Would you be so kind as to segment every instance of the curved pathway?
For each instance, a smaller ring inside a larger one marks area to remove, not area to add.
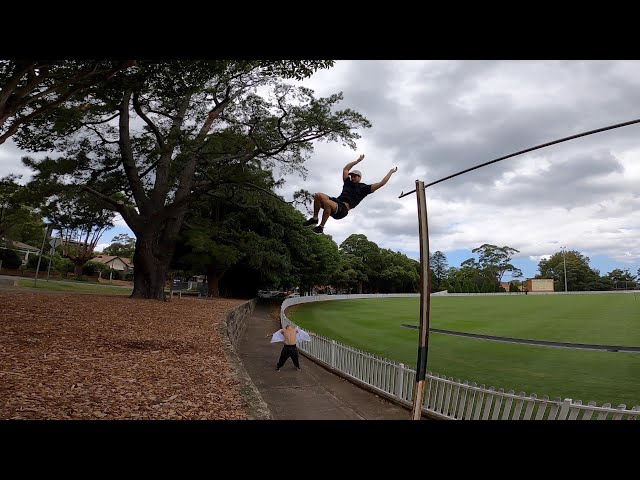
[[[301,371],[297,371],[289,358],[280,372],[274,371],[283,343],[270,344],[270,338],[265,338],[280,328],[280,323],[269,316],[269,303],[259,300],[236,346],[239,355],[248,373],[275,420],[382,420],[386,419],[411,420],[411,411],[386,400],[349,382],[325,369],[304,356],[300,355]]]

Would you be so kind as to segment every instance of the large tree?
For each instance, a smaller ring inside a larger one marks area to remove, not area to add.
[[[349,254],[341,253],[339,258],[340,260],[338,267],[329,281],[339,289],[348,289],[349,293],[352,293],[352,290],[357,290],[360,284],[368,279],[363,272],[364,270],[361,259],[353,255]]]
[[[567,290],[572,291],[599,290],[606,290],[611,287],[606,285],[601,278],[598,270],[592,269],[589,265],[590,258],[577,251],[573,250],[564,252],[555,252],[550,258],[541,260],[538,265],[539,273],[535,278],[553,278],[555,291],[560,291],[565,289],[565,265],[566,267],[566,276]]]
[[[340,251],[345,254],[353,255],[361,260],[362,269],[360,278],[365,280],[361,281],[358,287],[358,293],[363,293],[364,289],[364,284],[366,284],[368,293],[372,293],[376,291],[378,286],[378,282],[382,270],[382,266],[380,260],[380,248],[376,243],[369,241],[365,235],[361,234],[352,234],[343,241],[340,245]]]
[[[18,241],[35,246],[39,246],[43,235],[44,223],[41,215],[31,198],[30,193],[26,187],[19,184],[15,181],[19,178],[13,175],[8,176],[0,179],[0,238],[5,238],[9,240]]]
[[[270,172],[253,166],[245,168],[229,178],[233,182],[197,200],[187,213],[176,252],[174,266],[196,273],[206,274],[209,296],[216,297],[220,295],[220,282],[231,268],[241,263],[254,270],[261,280],[272,286],[277,286],[288,281],[292,270],[290,254],[285,241],[287,235],[297,229],[304,232],[299,211],[297,218],[279,211],[283,209],[295,210],[270,191],[275,184]]]
[[[48,203],[42,207],[42,211],[58,231],[61,242],[60,248],[62,256],[72,261],[75,266],[75,277],[82,277],[84,265],[95,256],[94,251],[103,233],[113,226],[114,212],[108,209],[102,200],[86,192],[78,192],[64,190],[57,195],[49,199]]]
[[[112,238],[110,245],[103,249],[103,253],[107,255],[116,256],[123,258],[132,258],[135,251],[135,238],[130,237],[128,234],[119,234]]]
[[[41,115],[53,110],[69,101],[83,97],[91,87],[108,80],[122,70],[134,65],[136,61],[102,61],[88,60],[84,61],[20,60],[0,60],[0,145],[20,129],[26,127]]]
[[[120,214],[136,236],[136,247],[133,259],[135,270],[133,297],[162,299],[166,274],[184,218],[193,202],[204,194],[215,192],[233,182],[227,174],[228,170],[253,165],[271,168],[278,164],[284,171],[305,173],[303,163],[311,152],[315,140],[339,141],[355,149],[356,128],[371,126],[358,112],[336,109],[342,94],[316,99],[310,89],[284,84],[285,79],[304,79],[318,69],[331,67],[332,61],[175,61],[161,63],[141,62],[105,83],[93,88],[89,96],[69,108],[39,116],[29,134],[18,134],[16,142],[23,148],[36,150],[53,149],[65,152],[68,163],[67,177],[110,204]],[[121,191],[127,195],[129,202],[116,198],[114,194]]]
[[[629,269],[621,270],[623,269],[614,269],[605,276],[611,283],[613,287],[618,289],[635,288],[637,284],[635,281],[635,276],[631,273]]]
[[[69,184],[64,179],[69,165],[75,164],[73,160],[62,158],[57,160],[47,157],[37,162],[27,158],[23,160],[35,171],[25,190],[32,203],[40,205],[40,212],[54,229],[58,230],[58,236],[61,241],[60,250],[63,257],[72,261],[75,266],[75,275],[79,277],[83,274],[83,267],[94,255],[95,248],[103,233],[113,226],[115,214],[108,203],[83,189],[81,185]],[[124,195],[119,192],[113,195],[121,201],[127,200]]]
[[[435,285],[432,287],[435,292],[439,291],[443,285],[445,285],[448,266],[446,255],[440,251],[436,251],[430,255],[430,269],[432,270],[435,280]]]
[[[502,281],[503,275],[507,272],[512,272],[513,276],[518,276],[522,274],[521,270],[510,263],[511,259],[515,253],[519,253],[518,250],[507,246],[499,247],[489,244],[484,244],[479,247],[471,250],[479,255],[479,267],[487,277],[498,284]]]
[[[380,249],[380,263],[381,271],[379,279],[379,290],[385,293],[389,292],[393,293],[398,292],[408,292],[412,293],[417,292],[420,283],[419,262],[410,258],[399,252],[394,252],[389,249]]]

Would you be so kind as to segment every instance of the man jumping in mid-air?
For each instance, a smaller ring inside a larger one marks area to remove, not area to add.
[[[337,197],[330,197],[323,193],[318,192],[314,194],[314,215],[303,224],[306,226],[317,225],[313,230],[316,233],[321,234],[330,215],[337,220],[343,218],[348,215],[349,210],[354,208],[368,195],[374,192],[386,184],[392,174],[397,171],[397,167],[391,169],[381,181],[370,185],[361,182],[362,174],[359,170],[350,171],[355,165],[364,159],[364,155],[360,155],[358,159],[347,164],[343,170],[343,186],[342,193]],[[318,224],[318,214],[321,208],[323,209],[322,222]]]

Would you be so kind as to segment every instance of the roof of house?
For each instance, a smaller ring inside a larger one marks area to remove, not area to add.
[[[124,257],[115,256],[107,255],[99,255],[90,261],[94,261],[107,264],[107,263],[111,263],[114,259],[120,259],[123,263],[129,267],[132,267],[133,265],[132,259],[131,259]]]
[[[39,252],[40,249],[21,242],[8,239],[2,237],[0,240],[0,246],[9,247],[15,249],[32,251]]]

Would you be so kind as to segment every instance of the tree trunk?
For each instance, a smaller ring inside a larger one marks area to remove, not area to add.
[[[82,262],[84,263],[75,263],[74,272],[76,278],[80,278],[83,274],[83,267],[86,262]]]
[[[153,247],[157,242],[155,236],[160,234],[151,230],[150,232],[138,232],[135,250],[133,258],[134,266],[134,288],[130,298],[142,298],[164,300],[165,298],[164,290],[166,281],[166,276],[171,257],[167,252],[162,252],[156,251]]]
[[[207,277],[208,297],[220,297],[219,282],[224,274],[224,272],[221,273],[217,271],[214,264],[207,266]]]

